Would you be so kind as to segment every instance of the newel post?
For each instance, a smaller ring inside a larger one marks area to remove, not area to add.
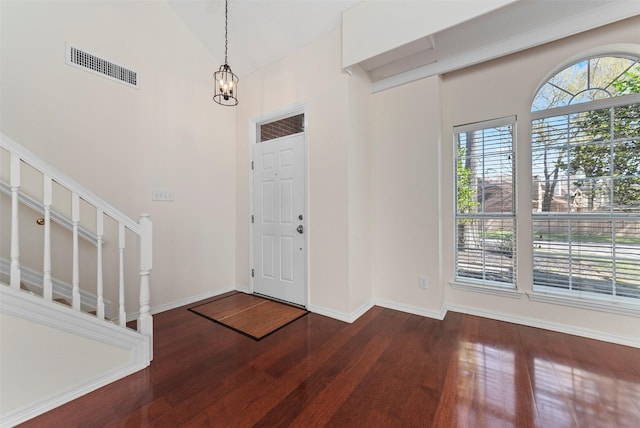
[[[138,332],[149,338],[150,352],[150,359],[153,360],[153,320],[150,311],[150,285],[149,278],[152,267],[152,223],[149,214],[142,214],[139,223],[141,232],[139,237],[140,265],[140,297],[139,295],[140,304],[139,317],[137,321],[137,326]]]

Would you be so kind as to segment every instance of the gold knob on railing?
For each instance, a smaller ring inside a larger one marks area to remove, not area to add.
[[[45,219],[43,218],[38,218],[36,221],[37,224],[42,226],[43,225],[45,224]]]

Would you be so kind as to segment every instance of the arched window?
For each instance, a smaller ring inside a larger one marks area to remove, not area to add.
[[[534,98],[531,111],[537,111],[566,106],[619,96],[621,95],[640,92],[640,64],[637,59],[631,58],[606,56],[587,59],[572,65],[560,71],[543,84]]]
[[[534,290],[579,297],[591,297],[635,304],[640,303],[640,64],[638,58],[626,56],[601,56],[583,60],[561,70],[541,85],[532,102],[532,186],[533,272]]]

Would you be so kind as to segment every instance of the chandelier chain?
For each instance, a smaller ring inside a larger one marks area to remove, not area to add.
[[[228,0],[225,0],[225,65],[228,64],[227,52],[228,50]]]

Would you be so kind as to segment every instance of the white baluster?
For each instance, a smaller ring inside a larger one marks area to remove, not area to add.
[[[10,156],[10,174],[11,198],[11,226],[10,279],[10,286],[20,290],[21,273],[19,260],[20,256],[19,247],[19,232],[18,211],[19,207],[18,202],[18,193],[20,186],[20,159],[17,154],[12,152]]]
[[[51,271],[51,240],[50,217],[52,201],[52,179],[49,175],[44,175],[43,180],[43,194],[44,216],[44,248],[43,271],[43,298],[48,301],[52,301],[52,288],[53,290]]]
[[[141,232],[139,238],[140,264],[140,292],[139,299],[140,307],[139,312],[140,314],[137,323],[137,329],[139,333],[149,337],[150,347],[150,359],[153,360],[153,319],[150,313],[150,285],[149,278],[152,267],[152,223],[148,214],[143,214],[140,219]]]
[[[123,223],[119,223],[119,325],[123,327],[126,326],[125,298],[124,277],[124,266],[125,258],[124,260],[125,240],[125,228]]]
[[[79,287],[79,240],[78,229],[80,214],[79,196],[73,192],[72,197],[72,217],[73,239],[73,256],[72,287],[72,309],[79,311],[81,307],[81,301]]]
[[[105,311],[103,293],[103,263],[102,256],[104,228],[104,218],[103,211],[97,208],[96,226],[97,224],[97,315],[96,313],[98,319],[103,320],[105,316]]]

